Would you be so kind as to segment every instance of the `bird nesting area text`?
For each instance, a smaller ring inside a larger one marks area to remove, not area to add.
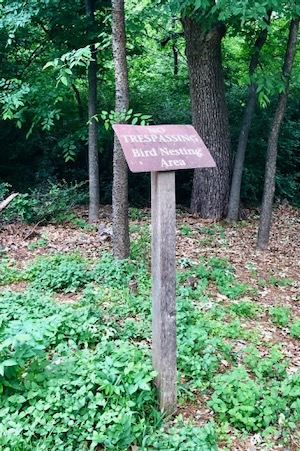
[[[117,124],[113,126],[123,150],[129,167],[132,172],[151,172],[208,167],[215,167],[215,163],[204,143],[193,127],[189,125],[138,126],[121,124]]]

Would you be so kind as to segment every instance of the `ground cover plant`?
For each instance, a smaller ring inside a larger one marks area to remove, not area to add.
[[[202,223],[196,218],[178,213],[177,275],[178,415],[173,418],[164,418],[158,410],[151,359],[151,295],[149,214],[135,212],[131,226],[132,250],[130,259],[117,263],[112,258],[109,239],[101,242],[97,229],[83,229],[84,215],[78,211],[73,214],[79,215],[77,224],[70,220],[61,225],[38,226],[35,238],[28,239],[28,225],[5,226],[0,265],[0,448],[6,451],[111,449],[116,451],[149,450],[202,450],[283,449],[293,450],[299,448],[300,401],[299,306],[299,280],[290,259],[290,254],[281,249],[279,261],[274,251],[265,267],[265,257],[257,255],[251,249],[252,232],[256,219],[252,219],[240,227]],[[291,233],[291,211],[283,219],[281,210],[281,218],[277,218],[281,232],[284,226]],[[276,245],[284,246],[286,239],[277,238]],[[72,248],[67,245],[72,234]],[[203,236],[211,237],[203,244]]]

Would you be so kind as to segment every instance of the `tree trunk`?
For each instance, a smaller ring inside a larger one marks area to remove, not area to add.
[[[256,83],[252,81],[249,87],[248,94],[248,99],[242,122],[234,165],[231,186],[228,209],[227,218],[228,221],[236,221],[239,219],[240,203],[240,196],[242,176],[247,145],[250,128],[255,109],[257,98],[257,87]],[[249,75],[252,77],[257,67],[261,50],[266,40],[268,31],[267,28],[261,31],[254,45],[254,52],[252,56],[249,68]]]
[[[83,123],[84,123],[84,116],[85,116],[81,98],[80,93],[78,89],[74,83],[72,83],[72,88],[74,92],[78,107],[78,112],[80,121]]]
[[[220,26],[214,26],[208,31],[202,30],[201,24],[194,19],[185,17],[183,21],[186,43],[186,53],[188,62],[192,110],[193,125],[204,141],[211,153],[216,163],[216,168],[196,169],[194,175],[191,203],[191,211],[199,213],[203,218],[221,219],[227,211],[230,184],[231,152],[230,137],[228,115],[225,97],[225,88],[222,68],[221,41],[226,29]]]
[[[93,116],[95,116],[97,112],[97,58],[95,46],[92,42],[90,46],[92,57],[88,69],[88,111],[89,121],[88,144],[88,158],[89,180],[89,221],[94,222],[98,220],[99,212],[100,195],[99,194],[99,156],[98,152],[97,123]],[[86,13],[88,24],[87,26],[89,35],[93,27],[94,19],[95,0],[85,0]],[[90,36],[88,41],[91,41]]]
[[[128,212],[128,170],[126,161],[119,141],[116,135],[114,137],[113,164],[113,191],[112,196],[113,218],[113,254],[116,259],[122,259],[129,257],[130,248],[129,235]],[[115,108],[115,112],[128,111],[129,105],[128,72],[126,56],[126,42],[125,23],[124,0],[112,0],[112,33],[113,53],[115,72],[116,95]]]
[[[177,76],[179,71],[179,67],[178,52],[178,47],[177,49],[176,44],[173,44],[172,47],[174,62],[174,72],[173,70],[174,76]]]
[[[286,81],[286,87],[285,92],[281,93],[279,97],[275,114],[271,128],[268,143],[266,162],[265,179],[263,198],[257,241],[257,248],[261,250],[266,250],[268,246],[271,226],[272,214],[272,207],[275,189],[275,183],[276,165],[278,146],[278,140],[280,129],[286,109],[290,77],[295,55],[297,43],[297,37],[299,26],[299,17],[291,21],[289,36],[284,63],[282,71],[282,75]]]

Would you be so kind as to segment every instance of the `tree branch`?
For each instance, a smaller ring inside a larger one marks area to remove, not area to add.
[[[8,205],[19,193],[14,193],[10,195],[10,196],[0,203],[0,211],[1,211],[7,207]]]

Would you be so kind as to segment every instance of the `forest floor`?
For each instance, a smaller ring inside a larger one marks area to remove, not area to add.
[[[287,364],[287,374],[296,374],[300,369],[300,211],[283,204],[274,210],[273,223],[269,249],[266,253],[255,250],[258,221],[258,211],[248,211],[248,219],[233,225],[222,222],[206,221],[179,209],[177,213],[176,250],[176,260],[179,271],[189,267],[191,274],[199,261],[213,258],[226,259],[240,285],[251,286],[252,290],[235,296],[229,291],[217,289],[216,284],[210,283],[205,287],[205,301],[201,308],[210,309],[216,306],[233,313],[241,328],[258,337],[255,344],[260,359],[269,355],[268,349],[277,345]],[[87,224],[87,214],[84,208],[77,208],[72,218],[61,224],[36,225],[12,224],[1,225],[0,233],[0,252],[14,261],[15,265],[23,268],[38,256],[76,252],[89,259],[99,259],[105,251],[111,251],[111,214],[110,207],[102,207],[100,225],[96,227]],[[258,432],[247,434],[240,433],[229,420],[219,442],[219,449],[257,451],[268,449],[296,451],[300,449],[300,438],[295,430],[290,432],[290,437],[284,440],[279,428],[268,440]],[[194,391],[193,399],[184,399],[179,405],[179,412],[183,418],[197,425],[202,425],[213,418],[217,420],[216,413],[204,403],[209,395],[199,395]],[[149,249],[150,210],[131,209],[130,231],[135,252],[142,252],[144,239]],[[239,356],[243,356],[243,350],[248,344],[247,336],[238,334],[226,337]],[[76,303],[80,296],[80,292],[55,293],[57,302]],[[24,291],[28,282],[17,280],[4,284],[5,288],[15,291]],[[219,369],[220,373],[227,371],[232,365],[224,358]],[[229,323],[232,319],[232,315],[223,319]],[[195,285],[197,285],[199,276],[195,273]],[[187,280],[182,285],[189,284]]]

